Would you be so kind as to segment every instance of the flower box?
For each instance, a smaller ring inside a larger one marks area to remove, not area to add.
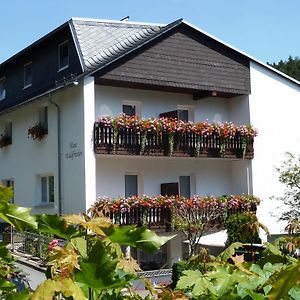
[[[94,125],[94,148],[96,153],[101,154],[127,154],[134,155],[177,156],[211,157],[238,158],[253,158],[253,142],[254,138],[257,134],[257,130],[250,125],[243,125],[239,126],[231,123],[186,122],[167,118],[147,119],[141,119],[136,116],[129,117],[123,114],[118,117],[101,117]]]
[[[37,123],[37,124],[33,126],[28,129],[28,137],[33,139],[34,140],[39,140],[39,141],[43,139],[46,134],[48,134],[48,129],[41,123]]]

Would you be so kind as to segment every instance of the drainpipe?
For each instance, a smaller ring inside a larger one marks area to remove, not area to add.
[[[48,95],[49,102],[55,106],[57,111],[57,141],[58,161],[58,214],[61,215],[62,213],[62,192],[61,185],[62,187],[61,170],[61,124],[61,113],[60,106],[52,100],[52,95],[50,92]]]

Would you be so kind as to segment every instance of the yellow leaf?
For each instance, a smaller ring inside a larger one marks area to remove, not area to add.
[[[119,261],[117,265],[117,267],[125,271],[125,272],[129,272],[133,273],[137,271],[141,271],[140,267],[137,261],[131,257],[128,259],[123,258],[119,259]]]

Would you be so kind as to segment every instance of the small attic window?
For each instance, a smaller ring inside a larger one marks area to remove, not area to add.
[[[58,70],[60,71],[65,69],[69,67],[69,43],[70,42],[66,41],[60,44],[59,43],[58,50]]]
[[[2,100],[6,98],[6,78],[4,77],[0,79],[0,100]]]
[[[32,84],[32,62],[30,62],[24,65],[24,88],[27,88],[31,86]]]

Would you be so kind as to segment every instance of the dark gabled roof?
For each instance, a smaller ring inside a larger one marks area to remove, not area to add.
[[[82,65],[86,74],[93,74],[121,58],[129,54],[181,24],[183,24],[191,29],[203,34],[226,47],[253,61],[300,86],[300,82],[239,50],[207,33],[181,19],[166,25],[158,24],[139,23],[123,21],[115,21],[75,18],[72,18],[69,22],[78,50]]]
[[[150,24],[142,23],[134,23],[125,21],[116,21],[96,20],[72,18],[70,21],[70,26],[73,30],[76,41],[84,67],[85,71],[89,72],[98,70],[129,53],[133,51],[167,31],[181,23],[183,19],[180,19],[167,25]]]

